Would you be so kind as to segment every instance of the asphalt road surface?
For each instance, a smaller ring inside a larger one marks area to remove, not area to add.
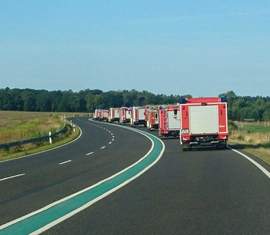
[[[213,150],[182,152],[177,139],[164,140],[166,149],[161,159],[148,171],[135,180],[77,214],[47,230],[44,234],[164,234],[249,234],[270,235],[270,189],[269,178],[243,157],[230,150]],[[100,123],[93,123],[86,119],[75,120],[83,131],[81,138],[74,143],[58,149],[35,156],[8,162],[0,163],[0,225],[8,222],[45,206],[53,202],[94,184],[122,170],[142,158],[151,149],[151,142],[145,137],[138,133],[118,127]]]

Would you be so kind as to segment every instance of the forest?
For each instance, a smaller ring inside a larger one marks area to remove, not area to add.
[[[75,92],[71,90],[65,91],[52,91],[28,89],[15,89],[5,88],[0,90],[0,110],[27,111],[58,112],[92,112],[97,108],[103,109],[111,107],[132,106],[142,106],[147,104],[151,104],[155,105],[160,104],[171,104],[179,102],[181,97],[191,97],[191,95],[172,95],[156,94],[146,91],[127,90],[119,91],[109,91],[105,92],[96,89],[92,90],[88,89]],[[245,120],[266,121],[270,121],[270,97],[265,97],[237,96],[233,91],[231,91],[219,95],[227,97],[229,108],[228,114],[230,118],[228,119],[241,121]]]

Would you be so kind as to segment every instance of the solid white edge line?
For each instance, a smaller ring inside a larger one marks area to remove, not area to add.
[[[231,150],[245,158],[249,161],[254,165],[261,171],[269,178],[270,178],[270,172],[267,170],[261,165],[257,162],[251,158],[249,157],[245,154],[235,149],[231,148]]]
[[[67,143],[53,148],[46,150],[40,152],[27,155],[23,156],[13,159],[4,160],[0,161],[0,164],[3,163],[11,161],[19,160],[25,158],[34,156],[48,152],[58,149],[71,144],[75,142],[80,139],[83,133],[81,128],[78,126],[76,127],[78,127],[80,131],[80,135],[75,139],[70,142]]]
[[[62,165],[72,162],[72,160],[68,160],[60,163],[57,164]]]
[[[19,174],[7,177],[0,179],[0,182],[6,181],[7,180],[16,178],[21,177],[27,174],[23,173],[20,173],[22,174]]]
[[[153,149],[154,148],[154,144],[152,140],[145,134],[141,131],[134,129],[122,126],[118,126],[136,132],[144,136],[150,140],[151,142],[151,147],[149,151],[140,159],[136,162],[126,168],[115,174],[93,185],[75,193],[59,200],[48,205],[36,211],[30,213],[24,216],[9,222],[0,226],[0,230],[6,228],[23,220],[44,211],[56,205],[72,198],[93,188],[117,176],[123,172],[131,168],[135,165],[144,160]],[[94,200],[72,212],[63,217],[32,233],[32,235],[35,235],[40,234],[69,218],[82,211],[104,198],[133,181],[140,176],[158,162],[164,153],[166,147],[165,146],[164,142],[159,138],[149,133],[148,134],[153,136],[158,139],[161,143],[163,147],[163,148],[160,154],[156,160],[150,165],[141,172],[127,181],[115,188],[102,195]],[[113,124],[107,124],[110,125],[115,125]]]

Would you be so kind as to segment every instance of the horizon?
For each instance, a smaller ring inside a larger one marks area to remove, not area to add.
[[[239,96],[269,96],[270,78],[270,49],[269,45],[270,35],[268,28],[270,21],[270,2],[266,0],[256,2],[249,0],[230,1],[226,2],[209,0],[193,3],[189,1],[181,2],[174,0],[167,2],[150,0],[146,2],[141,0],[134,2],[128,2],[121,0],[115,2],[97,1],[88,2],[84,0],[76,1],[37,2],[32,0],[26,2],[16,1],[0,3],[0,21],[6,23],[0,25],[1,36],[0,41],[0,87],[9,87],[54,90],[69,90],[78,91],[84,89],[99,89],[103,91],[118,90],[144,90],[157,94],[191,94],[195,96],[214,96],[232,90]]]

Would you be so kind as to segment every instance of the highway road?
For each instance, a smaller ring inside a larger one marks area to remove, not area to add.
[[[177,140],[173,139],[161,141],[154,136],[140,133],[127,129],[102,123],[91,122],[86,119],[78,119],[74,121],[82,128],[82,135],[76,142],[55,150],[29,157],[7,162],[0,163],[0,234],[26,234],[30,231],[34,234],[42,233],[46,234],[182,234],[259,234],[266,235],[270,234],[270,186],[268,177],[244,157],[230,150],[214,150],[182,152]],[[118,175],[108,178],[123,169]],[[73,198],[66,198],[71,194]]]

